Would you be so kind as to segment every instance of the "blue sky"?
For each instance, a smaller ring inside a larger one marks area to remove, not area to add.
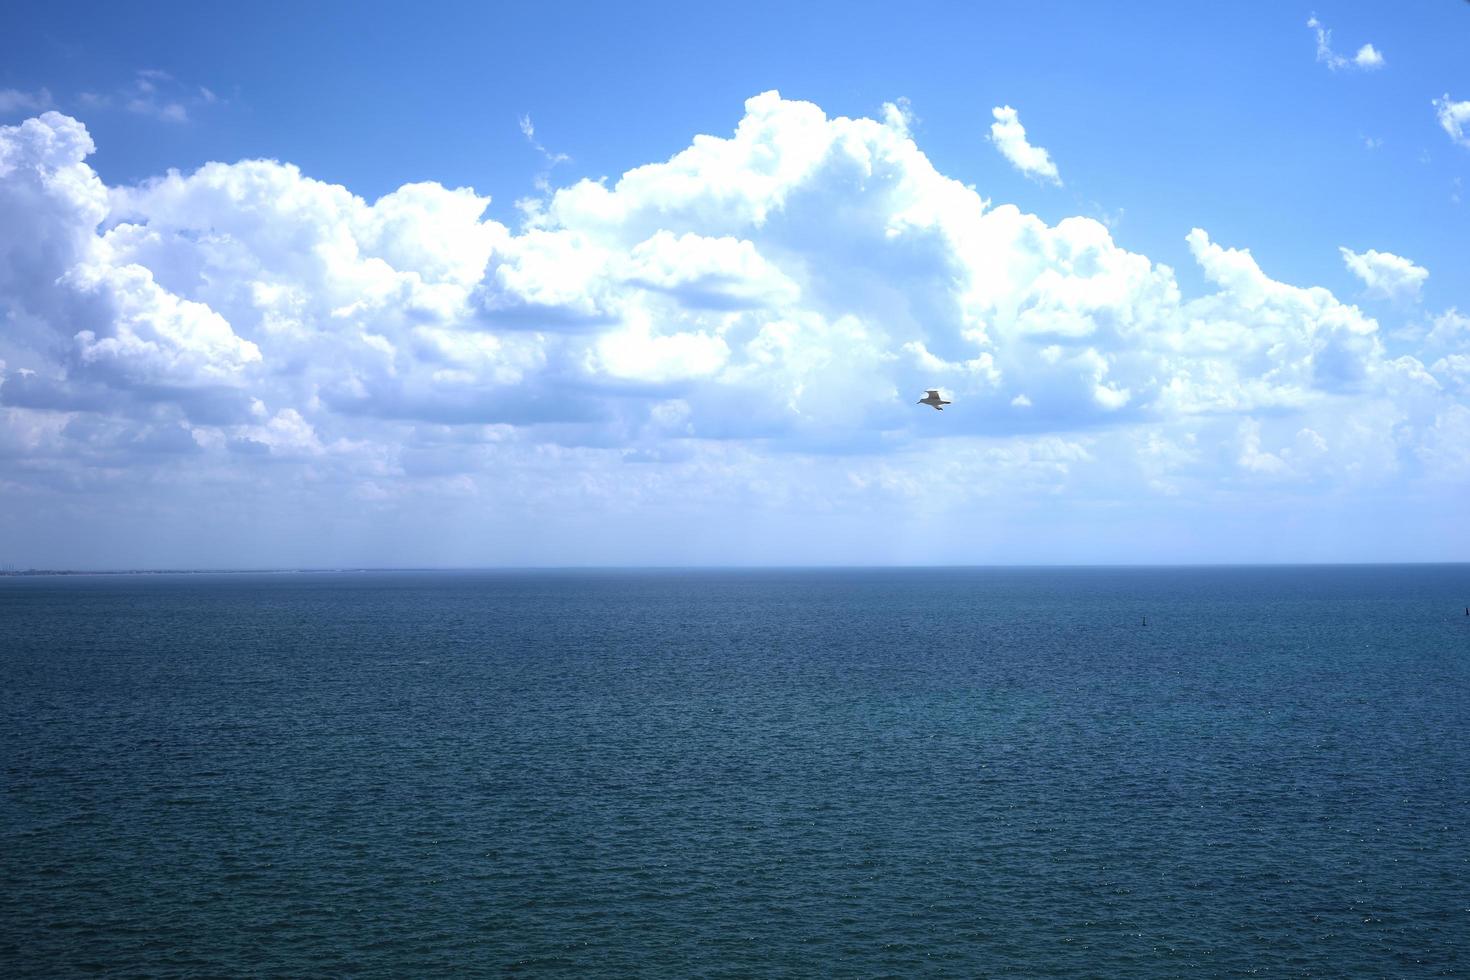
[[[1470,219],[1470,3],[1364,4],[1133,5],[1125,16],[1098,4],[840,4],[794,16],[787,5],[492,8],[482,5],[124,5],[20,4],[0,10],[0,374],[0,562],[95,567],[174,565],[1123,562],[1464,559],[1470,468]],[[943,416],[911,403],[935,384],[955,397]]]

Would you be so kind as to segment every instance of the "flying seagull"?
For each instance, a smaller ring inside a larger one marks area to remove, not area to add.
[[[938,391],[930,388],[927,392],[926,397],[918,401],[918,404],[924,404],[929,405],[937,410],[942,411],[942,406],[952,403],[942,399]]]

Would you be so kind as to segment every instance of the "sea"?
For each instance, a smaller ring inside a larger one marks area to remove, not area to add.
[[[0,577],[0,975],[435,977],[1434,977],[1470,975],[1470,565],[1296,567],[441,571]]]

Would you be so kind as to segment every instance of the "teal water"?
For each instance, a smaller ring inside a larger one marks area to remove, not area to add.
[[[0,578],[0,975],[123,975],[934,976],[1460,976],[1470,972],[1470,589],[1470,565],[1313,568],[291,574]]]

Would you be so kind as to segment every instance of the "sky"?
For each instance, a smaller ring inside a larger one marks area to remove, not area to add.
[[[0,9],[0,567],[93,568],[619,565],[868,565],[1465,561],[1470,545],[1470,2],[1141,4],[1052,3],[735,5],[635,4],[9,4]],[[940,413],[916,403],[930,387],[953,402]]]

